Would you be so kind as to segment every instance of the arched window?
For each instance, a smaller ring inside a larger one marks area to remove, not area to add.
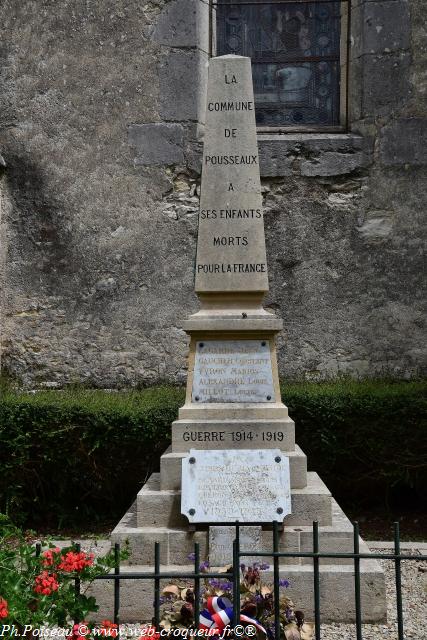
[[[346,80],[349,9],[347,0],[269,0],[219,0],[213,4],[213,48],[217,55],[233,54],[249,56],[252,60],[257,125],[260,129],[341,130],[347,127],[346,104]]]

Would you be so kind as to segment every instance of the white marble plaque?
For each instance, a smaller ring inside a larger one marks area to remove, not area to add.
[[[192,393],[192,403],[225,403],[229,402],[246,403],[275,402],[270,349],[269,340],[232,340],[226,341],[209,340],[196,342],[196,349]]]
[[[239,450],[199,450],[191,449],[188,457],[182,459],[182,482],[181,513],[187,517],[190,523],[222,523],[231,522],[254,523],[282,521],[285,516],[291,513],[291,505],[289,459],[283,455],[279,449]]]

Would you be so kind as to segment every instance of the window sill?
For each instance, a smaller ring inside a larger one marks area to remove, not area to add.
[[[334,176],[349,174],[370,164],[372,160],[372,146],[369,140],[359,135],[348,133],[298,133],[294,132],[286,133],[264,133],[258,132],[258,142],[260,161],[260,172],[262,177],[274,177],[296,175],[300,175],[309,177]]]

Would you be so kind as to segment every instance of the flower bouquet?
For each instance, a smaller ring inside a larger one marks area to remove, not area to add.
[[[167,630],[196,628],[205,629],[207,635],[221,635],[227,627],[232,625],[233,615],[232,595],[233,591],[233,583],[226,579],[209,578],[208,570],[210,565],[205,561],[200,567],[200,571],[207,574],[201,589],[201,595],[203,602],[199,620],[195,620],[194,610],[195,596],[193,587],[179,582],[171,583],[164,588],[161,599],[161,627]],[[241,565],[240,598],[240,618],[242,633],[250,624],[253,634],[259,639],[275,640],[274,599],[274,587],[263,580],[262,571],[268,569],[268,565],[256,563],[251,566]],[[305,623],[303,613],[295,609],[294,602],[281,591],[290,586],[289,580],[281,579],[279,585],[281,592],[279,603],[281,640],[312,640],[314,633],[314,625]],[[226,567],[223,572],[231,571],[231,567]]]

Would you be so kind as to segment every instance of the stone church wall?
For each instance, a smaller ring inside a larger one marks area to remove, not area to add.
[[[198,307],[193,285],[207,60],[209,56],[209,6],[200,0],[161,1],[3,0],[0,42],[0,151],[7,166],[0,168],[0,330],[2,371],[17,376],[28,386],[58,386],[79,381],[106,387],[185,380],[187,339],[179,323]],[[423,252],[427,190],[427,137],[425,13],[423,0],[352,1],[349,83],[350,132],[346,133],[258,135],[265,210],[265,227],[271,288],[265,304],[283,318],[285,328],[279,340],[279,363],[282,377],[324,378],[341,372],[356,376],[389,374],[409,378],[423,374],[425,326]]]

